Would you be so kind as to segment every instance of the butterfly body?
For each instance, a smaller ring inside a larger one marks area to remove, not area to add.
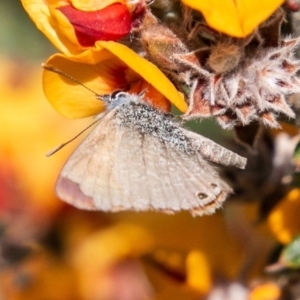
[[[202,136],[182,128],[180,124],[172,115],[160,112],[143,102],[140,96],[126,93],[119,93],[115,98],[120,104],[116,106],[101,119],[93,130],[73,153],[66,163],[62,170],[56,186],[57,195],[64,201],[83,209],[110,211],[133,210],[137,211],[154,210],[172,213],[181,210],[191,211],[195,215],[210,214],[220,207],[231,191],[227,183],[221,179],[216,168],[211,162],[237,166],[243,168],[246,163],[245,159]]]

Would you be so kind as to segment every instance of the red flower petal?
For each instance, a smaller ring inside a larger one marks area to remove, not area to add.
[[[105,8],[97,11],[81,11],[74,8],[73,6],[69,5],[58,8],[68,19],[73,26],[79,43],[85,47],[94,46],[95,42],[99,40],[106,41],[115,41],[127,35],[131,29],[131,15],[127,7],[119,3],[115,3]]]

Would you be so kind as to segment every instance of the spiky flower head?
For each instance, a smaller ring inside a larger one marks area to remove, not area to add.
[[[284,14],[280,8],[271,18],[261,25],[255,33],[243,39],[232,38],[210,30],[198,21],[192,28],[172,31],[156,24],[156,36],[151,28],[144,31],[148,33],[141,36],[142,43],[151,39],[153,50],[145,47],[147,55],[158,64],[163,61],[161,67],[176,82],[178,87],[182,87],[183,93],[188,86],[189,111],[185,114],[185,119],[193,119],[213,116],[223,128],[229,129],[235,126],[245,126],[256,120],[271,127],[279,127],[277,120],[278,115],[282,114],[294,119],[295,115],[286,100],[287,95],[300,92],[300,81],[297,76],[300,64],[293,56],[294,51],[300,42],[299,38],[294,39],[290,38],[284,39],[280,38],[280,29]],[[172,46],[168,45],[168,41],[172,41]]]
[[[281,113],[291,118],[296,116],[286,101],[286,95],[300,92],[300,82],[296,75],[300,66],[298,61],[293,58],[292,54],[294,49],[300,41],[300,39],[282,40],[280,47],[267,49],[259,48],[254,56],[244,58],[235,69],[227,73],[220,74],[212,72],[208,72],[205,77],[195,81],[190,94],[190,106],[186,116],[193,118],[200,117],[215,116],[217,120],[223,128],[231,128],[237,125],[246,125],[254,121],[259,121],[271,127],[278,127],[278,123],[275,118]]]

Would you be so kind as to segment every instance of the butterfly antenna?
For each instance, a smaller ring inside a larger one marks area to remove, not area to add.
[[[85,85],[77,79],[74,77],[66,73],[65,73],[61,70],[45,64],[42,64],[42,67],[47,70],[61,75],[77,83],[86,89],[94,94],[98,97],[102,96],[100,95]]]
[[[50,157],[51,156],[67,145],[73,141],[83,133],[91,127],[100,120],[100,118],[96,118],[98,119],[96,120],[83,130],[74,137],[68,141],[58,146],[51,150],[47,153],[46,152],[46,157]]]

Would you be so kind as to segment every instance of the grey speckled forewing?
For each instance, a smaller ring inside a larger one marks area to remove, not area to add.
[[[169,146],[192,157],[198,155],[207,160],[214,163],[226,166],[232,166],[244,169],[247,159],[219,145],[213,141],[198,134],[187,130],[183,128],[176,121],[173,115],[159,112],[150,106],[139,102],[138,103],[132,102],[125,105],[121,105],[116,114],[118,125],[129,127],[132,131],[136,131],[150,135],[164,142]]]

